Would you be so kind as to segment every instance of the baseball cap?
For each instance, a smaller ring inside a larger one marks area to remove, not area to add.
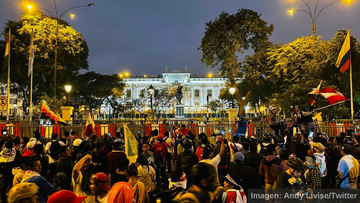
[[[234,160],[238,160],[242,162],[244,161],[244,155],[240,152],[236,152],[234,155]]]
[[[101,188],[101,189],[105,191],[109,191],[110,189],[109,183],[109,179],[107,175],[105,173],[99,172],[95,174],[94,174],[91,179],[95,181]]]
[[[78,138],[74,140],[73,145],[74,146],[78,146],[84,141],[82,139]]]
[[[72,192],[67,190],[62,190],[52,194],[49,198],[47,202],[48,203],[65,203],[63,202],[70,203],[80,203],[87,197],[85,196],[76,196],[75,193]]]

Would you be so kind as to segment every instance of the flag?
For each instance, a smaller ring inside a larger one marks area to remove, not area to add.
[[[10,41],[11,35],[10,30],[9,30],[7,38],[7,41],[5,51],[4,57],[3,68],[4,70],[9,67],[10,67],[10,63],[9,65],[10,59]]]
[[[319,94],[326,98],[331,105],[335,104],[341,101],[348,101],[348,99],[341,93],[337,91],[327,87],[319,91]]]
[[[33,70],[34,55],[33,42],[34,36],[34,32],[31,33],[30,46],[29,56],[28,67],[28,78],[31,74],[31,73]]]
[[[96,133],[95,128],[95,124],[91,114],[91,110],[89,110],[89,114],[88,118],[86,122],[84,133],[84,136],[87,137],[91,136],[92,134]]]
[[[136,160],[138,156],[138,142],[134,135],[133,134],[130,130],[127,125],[124,124],[124,128],[125,144],[125,152],[130,162],[130,164],[132,163],[136,163]]]
[[[310,102],[311,106],[314,106],[316,104],[315,100],[311,97],[310,98]]]
[[[315,90],[314,88],[313,91],[312,91],[307,94],[318,94],[319,92],[322,81],[321,81]]]
[[[341,69],[339,71],[343,73],[349,68],[351,59],[350,42],[350,27],[348,31],[348,32],[341,50],[336,63],[336,67]]]
[[[66,121],[62,119],[60,115],[54,110],[49,107],[46,102],[43,99],[41,109],[41,114],[40,119],[49,119],[54,120],[55,123],[60,123],[64,125],[66,125]]]

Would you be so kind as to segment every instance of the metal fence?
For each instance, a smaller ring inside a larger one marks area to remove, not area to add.
[[[75,131],[78,136],[82,136],[84,133],[85,125],[70,125],[66,126],[56,125],[39,125],[3,124],[0,128],[9,130],[14,136],[25,137],[32,137],[37,129],[44,138],[50,138],[52,133],[57,133],[62,136],[67,131]],[[236,131],[236,124],[227,122],[228,123],[186,123],[186,127],[190,129],[193,134],[198,135],[204,133],[209,136],[219,131],[226,136],[230,137],[234,135]],[[142,136],[146,135],[150,135],[150,131],[153,130],[158,129],[160,134],[164,134],[166,131],[170,133],[170,137],[174,134],[174,130],[178,128],[180,124],[185,124],[185,122],[177,122],[177,124],[126,124],[133,134],[138,134]],[[316,132],[324,132],[331,136],[338,136],[342,132],[346,132],[346,130],[350,128],[356,131],[358,130],[356,124],[344,123],[323,123],[317,125]],[[106,133],[111,136],[115,137],[116,132],[123,132],[124,124],[96,124],[95,130],[98,136],[100,136]],[[269,125],[264,123],[247,124],[247,136],[260,136],[266,133],[273,132]],[[300,130],[298,129],[294,129],[294,133]]]

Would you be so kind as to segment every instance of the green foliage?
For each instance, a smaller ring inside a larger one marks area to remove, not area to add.
[[[56,39],[56,20],[48,17],[40,12],[22,15],[18,21],[8,21],[4,29],[4,34],[6,34],[10,27],[12,36],[11,43],[11,92],[16,93],[18,97],[24,99],[23,106],[24,112],[29,105],[30,79],[28,76],[28,63],[30,40],[30,33],[34,31],[34,43],[35,55],[34,64],[33,101],[39,102],[41,95],[45,94],[51,96],[54,94],[54,76],[55,40],[58,39],[58,59],[57,82],[57,92],[63,88],[65,84],[73,80],[78,74],[80,70],[88,68],[88,54],[89,50],[85,41],[80,34],[67,24],[65,21],[59,20],[59,25],[58,36]],[[0,53],[4,53],[4,48],[5,41],[0,41]],[[6,82],[7,74],[2,73],[2,80]],[[3,64],[3,57],[0,57],[0,63]]]
[[[209,104],[209,109],[215,113],[217,113],[223,106],[223,105],[220,100],[212,100],[214,101],[210,101]]]
[[[252,88],[254,85],[248,85],[249,89],[245,93],[245,99],[243,101],[241,94],[244,94],[244,93],[237,88],[237,84],[240,80],[252,83],[257,80],[261,73],[260,69],[253,69],[251,65],[241,63],[238,59],[239,54],[243,54],[245,50],[252,48],[255,53],[262,52],[264,48],[269,46],[268,39],[273,30],[273,25],[268,26],[266,22],[261,19],[259,14],[254,11],[246,9],[241,9],[236,13],[231,15],[227,13],[223,12],[213,21],[206,23],[206,31],[199,48],[202,52],[203,56],[201,61],[212,68],[219,67],[219,75],[228,78],[229,86],[235,87],[237,90],[235,93],[236,98],[239,105],[239,114],[244,116],[244,108],[250,99]]]

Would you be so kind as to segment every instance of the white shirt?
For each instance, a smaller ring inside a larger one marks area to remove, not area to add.
[[[217,167],[221,161],[221,158],[219,154],[214,157],[215,158],[209,159],[204,159],[199,162],[202,163],[206,163],[214,166],[214,167],[216,171],[216,182],[217,180],[216,184],[219,185],[218,172],[218,171]]]
[[[50,151],[51,146],[52,142],[54,142],[56,141],[52,141],[50,142],[48,142],[45,147],[45,151]],[[62,141],[58,141],[61,146],[66,146]]]

